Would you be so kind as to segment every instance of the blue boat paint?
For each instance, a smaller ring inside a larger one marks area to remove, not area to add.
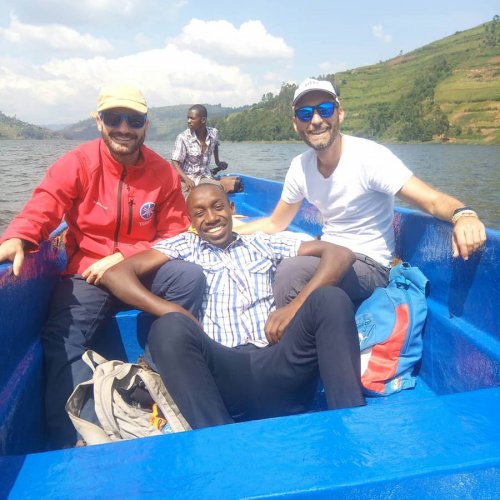
[[[61,246],[45,243],[40,253],[28,257],[22,278],[11,278],[9,265],[0,264],[0,498],[148,497],[191,498],[305,497],[320,498],[496,498],[500,489],[500,333],[498,322],[500,299],[499,260],[500,232],[489,231],[486,248],[467,262],[451,258],[451,226],[414,211],[398,208],[395,217],[398,256],[421,269],[430,280],[429,312],[424,335],[424,352],[416,388],[383,398],[369,399],[367,407],[264,420],[100,446],[40,453],[43,448],[41,348],[37,339],[57,272],[65,265]],[[112,320],[99,348],[108,356],[136,359],[143,346],[152,317],[136,311],[123,311]],[[233,196],[238,213],[254,217],[264,215],[273,208],[281,192],[281,183],[243,176],[245,191]],[[316,236],[321,229],[314,208],[305,203],[292,227]]]

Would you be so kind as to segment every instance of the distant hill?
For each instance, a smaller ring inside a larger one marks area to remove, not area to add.
[[[317,76],[334,82],[340,90],[342,104],[347,114],[341,129],[350,134],[378,139],[387,142],[445,141],[467,143],[500,144],[500,18],[496,15],[492,21],[434,42],[416,50],[379,63],[335,74]],[[278,95],[266,93],[258,103],[240,108],[230,108],[219,105],[207,105],[210,124],[219,128],[222,141],[280,141],[298,139],[291,126],[291,102],[296,85],[284,83]],[[0,113],[0,138],[65,138],[87,140],[98,136],[94,120],[90,118],[66,127],[57,133],[10,118]],[[189,104],[152,108],[149,113],[150,123],[148,138],[152,140],[174,139],[178,133],[187,127],[186,116]]]
[[[396,142],[425,141],[445,141],[471,143],[500,144],[500,18],[496,15],[492,21],[432,43],[407,54],[403,54],[384,62],[331,75],[320,75],[319,78],[328,79],[338,85],[346,117],[341,130],[355,135]],[[214,121],[224,140],[292,140],[297,138],[291,127],[291,102],[296,85],[284,84],[276,97],[270,93],[263,96],[261,102],[242,112]]]
[[[50,139],[60,137],[60,135],[45,128],[34,125],[21,121],[14,117],[9,117],[0,112],[0,139]]]
[[[150,123],[147,135],[149,140],[162,140],[175,139],[178,133],[187,128],[187,114],[190,104],[150,108],[149,113],[148,112]],[[87,140],[99,137],[94,118],[90,118],[66,127],[60,131],[63,136],[68,139],[76,139]],[[223,107],[220,105],[213,105],[205,104],[209,118],[209,122],[216,117],[222,117],[232,113],[240,111],[245,108],[235,108]]]

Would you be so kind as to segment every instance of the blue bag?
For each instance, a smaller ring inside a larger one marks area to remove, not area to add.
[[[428,280],[420,270],[404,262],[392,268],[387,287],[375,289],[374,293],[361,304],[356,314],[356,321],[360,343],[361,357],[361,380],[366,396],[383,396],[414,387],[416,382],[414,371],[416,365],[421,359],[423,346],[422,332],[427,313],[426,299],[428,284]]]

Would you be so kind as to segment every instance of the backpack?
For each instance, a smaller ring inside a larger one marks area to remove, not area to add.
[[[421,358],[423,349],[422,332],[427,313],[426,297],[429,281],[419,269],[404,262],[391,269],[387,288],[376,288],[372,295],[362,303],[356,313],[356,321],[360,343],[361,357],[361,381],[365,394],[369,396],[383,396],[414,387],[416,383],[415,369]]]
[[[124,362],[115,360],[109,361],[89,349],[81,358],[92,369],[93,375],[91,379],[78,385],[69,398],[66,404],[66,410],[73,424],[86,443],[90,445],[188,430],[190,427],[165,387],[159,374],[138,364]],[[94,406],[97,423],[93,422],[82,417],[81,412],[85,405],[87,409],[89,404]]]

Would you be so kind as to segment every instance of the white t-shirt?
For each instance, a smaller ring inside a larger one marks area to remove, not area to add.
[[[342,154],[338,165],[331,176],[325,179],[317,169],[317,158],[314,150],[310,149],[294,158],[287,173],[281,199],[290,204],[301,202],[304,198],[319,209],[323,219],[323,239],[349,248],[353,251],[366,255],[385,266],[389,266],[394,254],[395,239],[392,222],[393,218],[394,196],[413,174],[389,149],[372,141],[342,134]]]

